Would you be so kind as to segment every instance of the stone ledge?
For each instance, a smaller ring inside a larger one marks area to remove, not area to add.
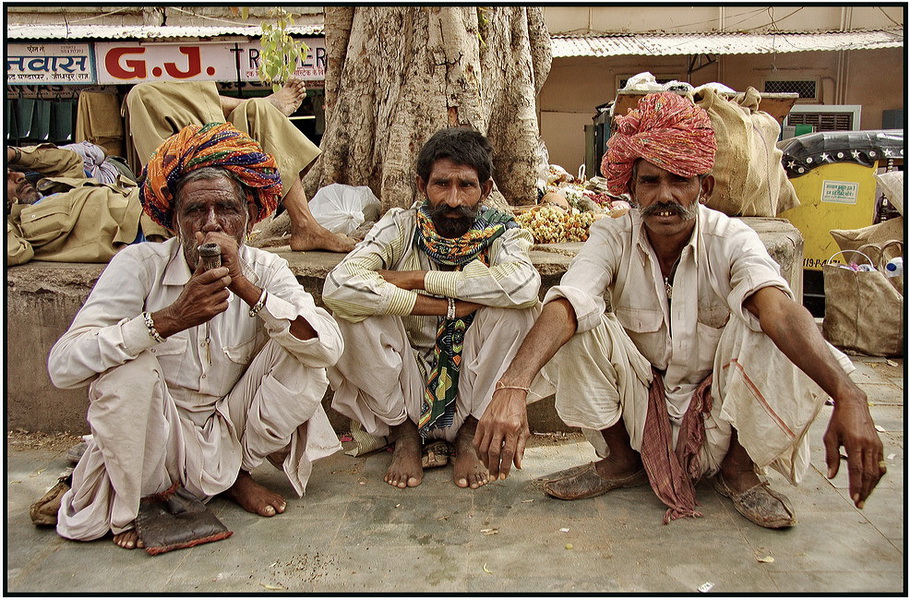
[[[74,390],[59,390],[52,385],[47,374],[46,361],[50,348],[66,330],[106,265],[34,261],[7,269],[7,409],[8,429],[20,428],[30,431],[88,433],[85,417],[88,405],[85,387]],[[782,219],[744,218],[745,222],[758,232],[772,256],[782,267],[783,275],[800,298],[802,287],[802,238],[797,229]],[[294,252],[286,246],[267,249],[288,260],[291,270],[320,306],[322,286],[327,274],[343,258],[342,254],[323,252]],[[537,245],[532,248],[531,257],[542,276],[541,298],[550,287],[556,285],[582,243]],[[529,422],[533,431],[556,431],[569,429],[559,419],[553,407],[553,399],[549,398],[529,406]],[[327,407],[332,393],[328,391],[323,401],[333,425],[339,430],[347,428],[347,419]]]

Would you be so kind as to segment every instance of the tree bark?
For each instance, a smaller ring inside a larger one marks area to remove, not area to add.
[[[409,207],[417,198],[414,163],[420,147],[438,129],[449,126],[471,126],[489,137],[494,149],[494,204],[528,204],[536,202],[539,135],[535,99],[550,69],[549,39],[540,7],[501,6],[497,7],[339,7],[325,7],[327,66],[325,89],[326,131],[321,143],[322,154],[302,182],[309,197],[326,184],[368,185],[381,200],[383,213],[392,207]]]

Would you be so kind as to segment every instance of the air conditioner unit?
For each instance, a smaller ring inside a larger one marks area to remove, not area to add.
[[[797,125],[812,125],[813,132],[832,131],[851,131],[860,129],[861,105],[796,105],[791,110],[784,122],[784,127],[793,127]]]

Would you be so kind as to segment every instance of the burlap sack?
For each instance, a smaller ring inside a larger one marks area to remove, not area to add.
[[[834,229],[829,232],[842,251],[858,250],[862,245],[873,244],[883,245],[892,241],[903,241],[904,237],[903,228],[903,217],[898,217],[880,223],[862,228],[850,230],[844,230]],[[887,260],[895,256],[889,256]]]
[[[779,213],[799,205],[796,193],[781,163],[783,154],[776,145],[781,130],[778,121],[770,114],[757,110],[761,98],[758,91],[751,87],[745,92],[728,101],[714,90],[706,87],[695,99],[697,104],[706,110],[714,127],[718,148],[714,167],[711,172],[717,183],[706,205],[732,216],[776,217]]]
[[[822,328],[823,336],[836,347],[873,356],[893,356],[902,354],[904,347],[903,324],[903,297],[880,271],[854,271],[839,264],[833,263],[829,260],[823,267],[825,302],[825,315]],[[864,260],[856,259],[859,264],[874,262],[868,258]]]

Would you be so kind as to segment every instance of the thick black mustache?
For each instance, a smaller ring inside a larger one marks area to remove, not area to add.
[[[463,205],[456,207],[450,207],[444,204],[440,204],[438,207],[429,209],[429,216],[435,221],[438,219],[446,219],[457,220],[469,218],[473,221],[477,212]]]

